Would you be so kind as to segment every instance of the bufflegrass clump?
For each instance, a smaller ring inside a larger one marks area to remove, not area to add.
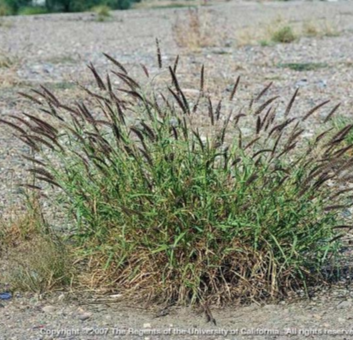
[[[290,116],[297,91],[282,113],[281,118],[277,118],[277,97],[268,97],[269,85],[253,99],[248,107],[235,111],[234,97],[241,82],[238,78],[228,98],[215,102],[206,91],[203,66],[198,94],[195,98],[186,95],[177,76],[177,62],[166,70],[170,75],[170,82],[164,89],[154,84],[155,80],[143,66],[146,81],[138,83],[119,62],[107,56],[117,69],[102,77],[93,66],[89,66],[97,82],[97,91],[86,89],[91,101],[69,106],[45,88],[23,96],[32,100],[46,119],[25,113],[23,117],[15,116],[1,122],[11,126],[22,141],[33,149],[35,157],[25,157],[34,164],[29,170],[40,181],[32,188],[36,190],[46,183],[60,191],[65,208],[75,215],[75,226],[71,233],[90,262],[95,284],[160,301],[194,302],[211,301],[216,302],[256,300],[283,297],[290,291],[319,279],[322,266],[334,258],[345,228],[339,211],[347,206],[347,191],[335,189],[334,183],[345,178],[342,174],[353,165],[353,160],[344,156],[353,145],[341,145],[344,138],[352,129],[352,123],[334,134],[325,131],[309,140],[302,138],[307,122],[327,101],[300,115]],[[124,85],[117,88],[113,86],[112,77],[116,77]],[[162,68],[162,58],[158,53],[158,65]],[[210,124],[199,123],[205,116]],[[328,120],[337,108],[328,113]]]

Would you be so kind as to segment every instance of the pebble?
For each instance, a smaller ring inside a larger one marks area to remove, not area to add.
[[[337,309],[342,309],[351,308],[353,304],[352,305],[352,301],[348,300],[340,302],[337,306]]]
[[[151,324],[149,323],[144,323],[143,326],[143,328],[151,328]]]
[[[300,81],[296,82],[295,87],[297,87],[297,88],[306,86],[308,83],[307,79],[301,79]]]
[[[78,317],[79,320],[84,321],[88,320],[92,315],[91,313],[85,312],[86,313],[79,314]]]
[[[49,305],[47,306],[42,307],[42,311],[46,313],[52,313],[56,311],[56,307],[54,306]]]
[[[65,298],[65,294],[63,293],[59,295],[57,299],[58,301],[59,302],[64,300]]]

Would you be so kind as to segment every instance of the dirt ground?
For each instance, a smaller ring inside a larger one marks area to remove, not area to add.
[[[19,97],[17,93],[44,84],[69,101],[77,100],[81,96],[74,84],[78,81],[89,85],[92,79],[85,65],[91,62],[102,72],[112,67],[101,52],[108,53],[120,61],[133,73],[142,74],[139,64],[144,64],[153,72],[157,70],[155,39],[159,38],[163,54],[163,64],[172,64],[178,54],[181,58],[179,72],[184,88],[191,88],[198,80],[200,65],[205,64],[208,90],[218,96],[226,94],[238,75],[242,76],[242,98],[249,99],[265,85],[273,81],[272,93],[280,94],[287,102],[296,88],[300,88],[298,113],[328,98],[333,104],[342,103],[339,114],[352,118],[353,90],[353,1],[323,2],[243,2],[231,1],[200,9],[200,14],[207,12],[220,39],[214,46],[205,46],[195,52],[177,45],[173,31],[177,17],[187,17],[187,9],[154,9],[117,12],[106,22],[98,22],[91,13],[4,18],[0,22],[0,53],[7,61],[6,67],[0,65],[0,117],[24,110],[30,112],[32,108],[25,99]],[[77,294],[59,293],[44,297],[32,294],[17,295],[9,300],[0,300],[0,340],[55,339],[300,339],[353,339],[353,294],[350,274],[330,289],[321,289],[310,299],[287,301],[265,305],[253,304],[243,307],[211,308],[218,325],[207,323],[203,312],[185,307],[170,307],[163,311],[154,306],[144,305],[131,305],[127,300],[120,302],[120,297],[106,297],[104,301],[97,300],[95,292],[85,293],[79,298]],[[23,179],[25,165],[18,155],[27,151],[4,126],[0,126],[0,213],[4,214],[22,201],[17,184]],[[315,34],[311,36],[301,36],[291,44],[246,43],[253,37],[280,17],[295,27],[309,23],[323,23],[330,26],[335,34]],[[313,129],[322,117],[318,114],[311,122]],[[6,288],[0,274],[0,292]],[[304,71],[294,67],[299,67],[304,65]]]

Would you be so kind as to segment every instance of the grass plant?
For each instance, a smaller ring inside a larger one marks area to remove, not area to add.
[[[217,21],[210,11],[202,10],[201,11],[197,8],[189,8],[186,14],[184,12],[177,16],[173,28],[174,39],[178,46],[188,49],[194,52],[206,47],[213,47],[222,45],[225,39],[225,35],[220,24]]]
[[[89,66],[97,84],[96,91],[86,88],[90,101],[68,105],[45,87],[23,95],[38,108],[38,115],[11,116],[0,121],[12,128],[21,141],[31,147],[36,156],[28,159],[34,164],[27,170],[36,177],[36,191],[46,184],[61,192],[61,203],[69,213],[75,215],[75,224],[71,232],[84,257],[88,258],[96,285],[154,300],[184,303],[237,301],[241,302],[282,297],[294,289],[302,288],[321,279],[321,268],[335,258],[345,227],[340,211],[348,206],[347,193],[331,184],[348,178],[342,175],[353,166],[352,158],[344,157],[353,146],[341,143],[353,127],[353,123],[343,127],[333,135],[323,131],[310,140],[302,138],[307,122],[318,110],[328,106],[327,100],[307,112],[291,115],[298,91],[292,97],[281,116],[277,117],[277,96],[269,96],[270,85],[254,97],[247,108],[235,109],[234,99],[241,83],[238,78],[228,98],[216,102],[205,88],[205,72],[202,66],[198,96],[184,94],[178,74],[178,62],[164,69],[158,47],[158,66],[171,76],[164,89],[154,84],[155,77],[143,66],[146,78],[139,83],[120,62],[106,55],[116,69],[102,77],[93,65]],[[208,117],[208,126],[200,125],[200,117]],[[116,86],[116,77],[122,85]]]
[[[21,291],[42,293],[54,289],[61,288],[71,283],[73,268],[67,247],[59,236],[48,229],[48,225],[44,219],[41,205],[37,196],[32,194],[28,196],[26,208],[23,213],[16,212],[15,217],[0,220],[0,257],[5,270],[0,280],[3,283],[7,282],[13,291]]]
[[[111,16],[111,10],[109,6],[103,5],[99,5],[101,6],[96,6],[92,8],[92,11],[96,14],[97,18],[97,21],[102,22],[107,21]]]

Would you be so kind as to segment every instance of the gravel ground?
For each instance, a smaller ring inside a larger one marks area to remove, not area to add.
[[[104,302],[86,298],[80,298],[58,294],[54,297],[47,297],[41,300],[38,296],[17,297],[13,302],[6,303],[4,307],[0,309],[0,339],[91,339],[200,339],[304,339],[351,339],[353,330],[352,325],[353,302],[348,288],[337,288],[333,291],[322,292],[310,301],[306,300],[293,303],[283,302],[276,304],[258,305],[254,304],[238,308],[230,307],[219,309],[213,308],[212,312],[217,324],[207,323],[204,316],[200,311],[181,307],[172,307],[164,311],[158,310],[144,306],[136,306],[123,302],[114,302],[115,298],[106,298]]]
[[[332,99],[332,105],[342,102],[339,114],[352,117],[353,87],[353,2],[230,2],[208,7],[209,14],[223,24],[217,27],[227,36],[215,47],[206,47],[195,53],[177,46],[173,37],[172,27],[177,15],[186,16],[186,9],[140,10],[114,13],[110,21],[99,23],[91,13],[7,18],[0,21],[0,52],[8,57],[12,64],[10,68],[0,67],[0,116],[33,110],[28,102],[17,95],[17,91],[24,91],[44,83],[69,101],[79,98],[80,94],[73,85],[75,81],[90,85],[90,76],[85,65],[92,61],[101,72],[111,67],[101,54],[105,52],[115,57],[138,75],[137,64],[142,63],[152,70],[156,70],[155,37],[160,38],[165,64],[172,63],[177,54],[181,56],[180,75],[185,88],[194,84],[201,65],[205,64],[209,90],[217,96],[224,94],[237,76],[241,74],[243,81],[242,98],[247,99],[271,81],[275,82],[270,94],[280,94],[287,101],[297,87],[301,88],[297,109],[298,113],[325,99]],[[321,291],[310,300],[263,306],[255,305],[212,310],[218,326],[206,323],[202,314],[192,309],[171,307],[166,316],[156,318],[157,311],[147,306],[129,306],[128,302],[97,301],[64,293],[46,297],[24,295],[15,297],[9,301],[0,301],[0,339],[113,339],[128,338],[157,339],[161,338],[190,339],[300,339],[304,337],[322,339],[350,339],[353,335],[353,291],[349,280],[326,291]],[[251,45],[239,46],[236,36],[244,30],[255,29],[275,20],[279,15],[295,25],[308,20],[315,22],[325,20],[338,27],[340,34],[334,37],[303,37],[293,43],[269,46]],[[18,212],[12,206],[20,207],[21,197],[17,184],[24,178],[24,164],[18,154],[29,151],[17,142],[2,124],[0,130],[0,213]],[[323,65],[313,70],[301,72],[279,66],[286,63],[319,63]],[[197,330],[233,330],[234,334],[197,334]],[[311,119],[309,129],[315,129],[325,111]],[[165,335],[149,333],[149,329],[167,330]],[[139,335],[122,335],[129,330],[146,332]],[[291,335],[283,333],[288,328],[292,328]]]

